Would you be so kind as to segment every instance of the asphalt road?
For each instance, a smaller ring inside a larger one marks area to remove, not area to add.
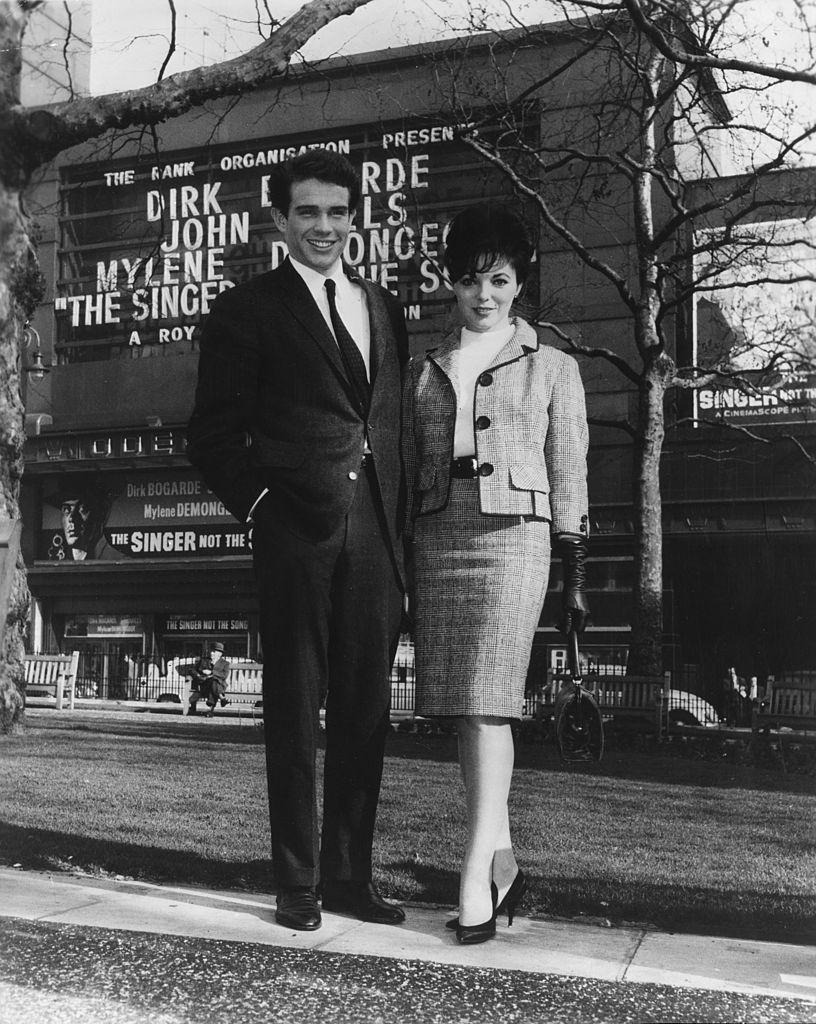
[[[791,1022],[805,1024],[816,1021],[816,1004],[800,1000],[643,984],[620,983],[515,971],[457,967],[406,960],[271,947],[262,945],[8,919],[0,919],[0,1024],[306,1024],[520,1024],[524,1022],[557,1022],[563,1024],[620,1024],[656,1022]]]

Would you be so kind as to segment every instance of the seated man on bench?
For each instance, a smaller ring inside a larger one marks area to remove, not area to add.
[[[230,702],[226,697],[226,683],[230,668],[229,662],[224,656],[224,645],[219,642],[211,642],[208,653],[199,658],[192,671],[189,715],[197,715],[197,702],[204,698],[209,709],[209,716],[213,715],[216,704],[220,701],[222,708]]]

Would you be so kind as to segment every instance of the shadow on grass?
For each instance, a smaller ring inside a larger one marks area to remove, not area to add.
[[[669,932],[717,935],[737,938],[811,945],[816,944],[816,898],[751,893],[749,899],[740,893],[667,886],[615,883],[614,888],[604,878],[576,878],[571,880],[532,873],[528,866],[523,865],[530,886],[519,911],[521,915],[576,919],[597,923],[601,920],[617,926],[629,925]],[[441,871],[408,860],[383,864],[384,870],[402,879],[411,900],[455,907],[458,897],[458,873],[449,870]]]
[[[40,717],[30,717],[28,725],[29,732],[36,730],[45,732],[129,737],[134,739],[199,741],[208,743],[262,745],[264,741],[263,729],[251,723],[228,722],[197,718],[191,719],[180,716],[144,716],[136,713],[132,716],[115,718],[105,717],[100,713],[99,720]]]
[[[18,864],[29,870],[69,871],[73,868],[101,876],[122,875],[135,879],[170,883],[199,884],[216,888],[230,888],[266,892],[275,891],[270,860],[231,861],[213,860],[201,856],[190,850],[167,849],[100,839],[38,828],[24,827],[0,820],[0,860],[8,864]]]
[[[683,932],[816,945],[816,897],[731,892],[615,882],[614,886],[604,878],[563,879],[534,873],[524,864],[530,885],[520,913],[560,918],[605,919],[616,925],[628,924],[674,932]],[[115,875],[146,881],[270,893],[275,891],[270,860],[226,861],[208,859],[190,851],[116,842],[0,822],[0,860],[8,864],[20,864],[24,869],[65,872],[75,869],[100,877]],[[455,907],[458,897],[458,869],[438,869],[408,860],[381,863],[378,872],[385,875],[384,893],[392,898]]]

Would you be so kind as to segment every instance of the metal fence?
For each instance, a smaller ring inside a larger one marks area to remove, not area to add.
[[[139,655],[134,656],[121,652],[111,652],[103,661],[94,650],[80,653],[75,697],[136,701],[153,704],[159,700],[184,700],[189,686],[179,670],[196,660],[191,658],[175,658],[169,661]],[[685,678],[673,683],[668,681],[662,698],[668,724],[691,725],[750,725],[751,701],[742,698],[736,711],[725,701],[709,700],[689,689]],[[415,706],[415,670],[412,644],[404,640],[399,646],[391,674],[391,705],[394,712],[413,713]],[[552,708],[556,673],[548,672],[543,684],[528,689],[523,706],[523,717],[535,717]],[[229,658],[234,665],[248,659]],[[593,677],[590,671],[587,682]]]
[[[392,711],[413,712],[415,705],[415,674],[413,662],[395,663],[391,675],[391,705]]]
[[[166,661],[141,656],[125,660],[111,658],[107,665],[95,657],[84,657],[81,652],[75,692],[77,698],[134,701],[154,703],[161,699],[169,700],[176,696],[182,700],[190,686],[181,674],[185,665],[194,663],[195,659],[177,658]],[[391,709],[402,712],[413,712],[415,697],[415,676],[412,650],[401,644],[391,672]],[[231,665],[239,665],[249,659],[229,658]],[[117,668],[121,660],[124,667]]]

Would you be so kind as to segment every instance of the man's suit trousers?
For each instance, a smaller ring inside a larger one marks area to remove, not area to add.
[[[270,514],[256,516],[253,538],[254,565],[259,591],[264,667],[264,716],[273,866],[278,887],[315,886],[322,880],[370,880],[371,851],[390,707],[390,671],[398,638],[402,601],[373,468],[361,468],[351,509],[327,539],[312,541],[284,527]],[[326,699],[326,747],[324,773],[322,834],[318,845],[318,781],[315,767],[319,743],[319,710]]]

